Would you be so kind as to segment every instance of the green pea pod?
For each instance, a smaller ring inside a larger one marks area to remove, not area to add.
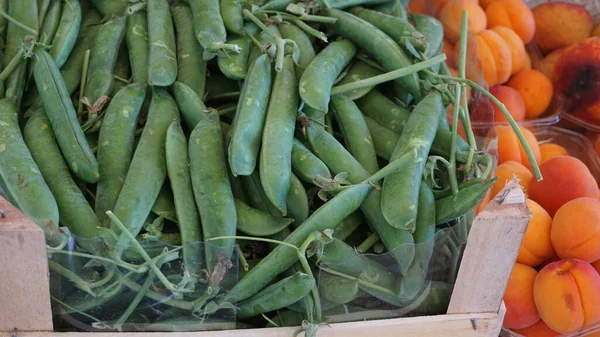
[[[402,4],[400,0],[394,0],[374,7],[374,10],[390,15],[397,17],[403,20],[408,20],[406,10]]]
[[[282,38],[294,41],[298,47],[299,51],[300,51],[298,61],[296,68],[296,73],[299,80],[304,71],[315,57],[316,55],[314,48],[310,39],[304,31],[294,24],[284,21],[279,24],[279,28]]]
[[[349,97],[342,95],[338,95],[331,98],[334,109],[334,115],[338,123],[346,145],[349,151],[366,170],[372,174],[379,170],[379,165],[377,161],[377,157],[370,132],[361,112],[353,101]]]
[[[80,85],[82,68],[83,68],[84,56],[86,51],[91,48],[94,40],[101,27],[102,18],[99,12],[95,10],[88,13],[84,18],[81,25],[80,33],[72,50],[61,69],[61,73],[68,91],[71,96],[74,93]]]
[[[103,221],[107,221],[106,211],[114,209],[128,171],[134,149],[134,138],[140,111],[146,96],[146,83],[134,83],[124,88],[115,95],[107,108],[99,135],[98,162],[100,177],[96,191],[95,209],[97,217]]]
[[[240,1],[236,0],[220,0],[220,10],[224,25],[227,30],[233,33],[239,33],[243,29],[244,21],[242,12],[244,3]]]
[[[205,242],[215,237],[224,236],[235,236],[237,224],[237,215],[230,183],[227,173],[227,168],[223,146],[223,137],[218,113],[213,111],[204,119],[199,122],[191,133],[189,141],[190,167],[192,178],[192,184],[196,203],[200,212],[202,227]],[[232,255],[235,242],[233,238],[215,241],[205,245],[205,251],[207,267],[209,271],[213,270],[220,256],[230,260]]]
[[[80,126],[77,118],[77,114],[72,104],[65,84],[62,78],[59,70],[51,56],[44,49],[37,49],[35,52],[36,61],[34,71],[34,76],[36,84],[39,89],[39,94],[62,152],[70,168],[78,177],[87,182],[92,183],[98,181],[99,175],[97,161],[85,138],[83,131]]]
[[[355,7],[350,12],[360,18],[370,23],[374,26],[378,28],[394,40],[398,45],[404,47],[406,50],[406,44],[409,43],[417,50],[423,52],[427,50],[430,37],[419,31],[406,20],[390,15],[360,7]]]
[[[52,42],[49,53],[54,59],[58,67],[61,68],[64,64],[72,51],[78,36],[82,21],[82,12],[79,0],[67,0],[63,7],[62,14],[58,28]]]
[[[27,145],[44,178],[56,200],[60,217],[60,222],[67,227],[74,235],[84,238],[94,238],[99,234],[97,230],[100,224],[90,205],[70,174],[50,126],[50,122],[42,109],[38,109],[29,119],[24,129],[24,137]]]
[[[241,232],[252,236],[263,237],[275,235],[295,221],[292,219],[273,216],[268,213],[251,207],[242,201],[235,198],[235,205],[238,218],[237,229]]]
[[[226,31],[220,9],[219,0],[207,0],[201,1],[187,0],[193,13],[193,25],[196,37],[204,49],[205,50],[204,59],[211,59],[215,56],[207,53],[216,53],[216,51],[230,47],[235,50],[237,46],[226,45]]]
[[[192,188],[187,140],[179,121],[175,121],[168,127],[166,138],[166,156],[168,176],[173,192],[178,225],[183,241],[183,259],[185,268],[193,275],[199,276],[201,272],[202,253],[200,243],[202,240],[200,218],[194,198],[194,193]]]
[[[414,155],[409,165],[405,166],[402,170],[391,174],[384,179],[382,190],[382,212],[387,221],[395,228],[407,230],[411,232],[415,231],[418,206],[419,187],[421,183],[424,169],[431,145],[435,137],[439,124],[439,120],[445,112],[439,92],[435,91],[426,96],[413,110],[391,156],[390,161],[397,159],[408,153],[413,153]]]
[[[389,0],[318,0],[318,2],[326,2],[327,6],[330,8],[342,9],[360,5],[372,5],[381,4],[391,1]]]
[[[338,83],[341,85],[361,80],[383,74],[379,70],[361,61],[356,61],[350,68],[345,77]],[[352,99],[352,100],[356,100],[364,96],[368,93],[375,88],[375,86],[371,86],[366,88],[356,89],[344,94],[346,96]]]
[[[182,82],[177,81],[173,85],[173,92],[184,121],[189,129],[191,130],[202,120],[206,117],[207,108],[201,99],[192,88]]]
[[[333,26],[336,33],[349,40],[375,57],[378,63],[387,71],[391,71],[412,65],[412,62],[394,40],[379,29],[368,22],[349,13],[336,9],[331,8],[326,10],[327,15],[338,19]],[[394,81],[408,91],[418,102],[421,98],[421,93],[417,73],[404,76]]]
[[[271,0],[261,7],[261,10],[282,11],[284,11],[289,4],[295,2],[295,0]]]
[[[409,303],[409,299],[403,297],[395,292],[398,276],[391,272],[389,269],[375,261],[363,255],[359,255],[354,248],[340,240],[336,239],[326,245],[320,260],[320,264],[321,268],[325,268],[325,272],[332,270],[342,275],[347,275],[358,281],[360,289],[367,293],[393,305],[402,307]]]
[[[395,133],[391,130],[386,128],[368,116],[365,115],[364,118],[370,133],[372,136],[373,144],[376,152],[378,156],[388,161],[389,161],[393,152],[399,137],[399,135]]]
[[[436,224],[444,224],[465,214],[480,202],[493,184],[497,181],[498,177],[494,177],[486,182],[473,185],[466,187],[458,192],[458,193],[444,198],[436,200]]]
[[[145,10],[142,10],[130,15],[127,20],[127,24],[126,39],[133,78],[133,82],[140,83],[148,83],[148,62],[150,46],[149,48],[147,14]]]
[[[376,89],[356,101],[358,107],[363,113],[374,121],[398,135],[402,134],[407,121],[410,116],[410,112],[404,108],[397,105]],[[431,149],[431,153],[449,158],[452,143],[451,141],[452,133],[447,128],[438,128]],[[464,164],[468,158],[468,154],[469,146],[462,138],[458,138],[457,143],[457,161]]]
[[[416,228],[413,236],[415,243],[415,257],[412,264],[400,282],[400,294],[405,297],[410,299],[414,298],[425,288],[425,284],[431,258],[433,254],[435,242],[435,224],[436,220],[435,209],[435,201],[433,193],[430,187],[425,182],[421,182],[419,193],[418,206],[418,212],[416,222]]]
[[[36,0],[9,0],[8,15],[18,22],[36,31],[39,31],[38,5]],[[5,83],[6,90],[4,96],[15,101],[17,110],[19,110],[21,103],[26,81],[27,67],[29,62],[25,61],[20,64],[10,75]],[[4,68],[10,63],[17,54],[22,46],[23,41],[32,36],[33,34],[12,22],[8,22],[6,45],[4,51]]]
[[[286,197],[290,188],[291,170],[291,158],[298,103],[298,86],[294,70],[295,66],[291,55],[286,55],[282,71],[277,73],[275,77],[264,124],[259,167],[261,181],[265,192],[270,201],[283,215],[287,215]]]
[[[348,40],[340,40],[331,43],[324,49],[312,60],[303,73],[299,83],[299,88],[300,96],[305,103],[314,109],[321,111],[327,112],[330,98],[331,89],[336,79],[340,74],[344,68],[352,59],[356,52],[356,48],[353,43]]]
[[[362,204],[361,209],[365,215],[369,224],[379,235],[382,241],[388,250],[398,263],[402,272],[406,272],[413,259],[414,255],[413,237],[409,232],[402,230],[395,229],[387,222],[382,213],[381,206],[381,191],[377,189],[372,191]],[[351,183],[358,183],[366,180],[370,177],[370,173],[364,168],[358,162],[335,138],[324,129],[316,127],[311,123],[306,129],[307,137],[314,152],[329,168],[333,174],[338,174],[344,172],[349,173],[347,180]]]
[[[417,30],[427,37],[426,42],[426,50],[425,55],[428,59],[440,53],[442,48],[443,44],[444,33],[442,24],[438,20],[431,16],[412,13],[411,18],[414,23],[416,30]]]
[[[360,294],[359,282],[355,279],[349,279],[324,272],[319,275],[319,290],[321,295],[325,298],[337,304],[346,304],[356,299]]]
[[[38,8],[38,0],[9,0],[8,15],[18,22],[36,31],[39,31]],[[32,34],[28,31],[17,25],[13,22],[9,21],[7,31],[7,35],[6,46],[4,52],[4,67],[6,67],[18,52],[25,37]]]
[[[339,224],[335,228],[334,235],[333,233],[334,238],[344,241],[347,238],[360,226],[363,220],[360,212],[356,212],[351,214],[347,217]]]
[[[295,138],[293,142],[291,162],[294,172],[302,179],[308,183],[314,183],[316,177],[321,177],[330,179],[331,175],[329,170],[325,164],[306,147],[300,141]]]
[[[58,28],[61,21],[62,7],[63,7],[61,2],[54,1],[49,4],[48,10],[44,18],[39,34],[40,43],[46,44],[50,44],[54,38]]]
[[[255,62],[250,66],[247,77],[244,83],[237,107],[235,116],[232,125],[232,136],[228,151],[229,165],[234,176],[241,175],[250,175],[255,169],[261,143],[261,139],[267,116],[267,108],[269,104],[269,98],[271,94],[271,61],[267,54],[263,54],[257,58]]]
[[[61,234],[59,227],[59,210],[55,198],[43,177],[22,136],[19,126],[18,117],[14,102],[7,99],[1,99],[0,105],[0,176],[3,183],[2,189],[15,201],[14,205],[43,229],[48,241],[58,241]]]
[[[116,17],[122,16],[125,12],[127,4],[124,0],[90,0],[94,5],[103,15],[108,16],[118,16]]]
[[[177,65],[175,36],[171,14],[167,0],[149,0],[147,7],[148,29],[149,47],[150,45],[149,56],[148,74],[149,82],[154,85],[166,87],[171,85],[176,79],[178,70]]]
[[[365,198],[374,187],[369,184],[358,184],[342,191],[314,212],[311,215],[306,221],[292,232],[284,241],[298,247],[307,239],[310,234],[318,231],[322,231],[329,228],[333,228],[349,215],[358,209]],[[280,274],[292,266],[298,259],[297,254],[297,250],[287,246],[282,245],[278,245],[252,269],[242,278],[238,281],[232,289],[227,293],[226,298],[232,301],[242,301],[251,297],[257,293],[273,280]]]
[[[244,33],[241,35],[233,35],[228,41],[229,44],[234,44],[239,46],[243,49],[238,53],[221,53],[217,59],[219,68],[224,75],[231,79],[238,80],[245,78],[248,70],[249,65],[248,61],[251,48],[251,41],[247,34],[256,35],[258,27],[252,23],[247,23],[244,28]]]
[[[90,54],[87,78],[87,82],[85,90],[85,96],[92,105],[99,99],[104,96],[109,96],[114,83],[114,70],[120,45],[123,39],[126,25],[127,17],[119,17],[104,24],[96,34]]]
[[[243,319],[284,308],[298,301],[307,296],[316,283],[312,275],[299,272],[293,275],[285,278],[267,287],[252,297],[242,302],[238,303],[237,318]]]
[[[263,188],[261,183],[259,170],[255,170],[250,176],[241,176],[242,183],[247,196],[248,196],[249,202],[253,207],[261,210],[267,212],[272,215],[281,216],[281,212],[270,202]]]
[[[309,214],[309,206],[307,194],[302,182],[292,173],[290,183],[290,189],[287,195],[286,202],[289,217],[291,217],[298,226],[302,223],[308,218]]]
[[[119,79],[115,81],[111,91],[110,97],[114,97],[120,90],[129,84],[128,80],[131,76],[131,70],[129,60],[129,56],[127,48],[125,44],[122,44],[118,52],[117,59],[115,63],[114,74],[116,80],[117,76]]]
[[[168,220],[176,223],[177,219],[173,193],[170,187],[169,181],[164,183],[152,207],[152,213],[153,213]]]
[[[157,87],[153,87],[151,102],[146,123],[130,164],[125,180],[114,208],[114,214],[122,222],[132,235],[136,236],[142,228],[147,217],[150,213],[156,199],[167,176],[165,141],[167,130],[171,123],[179,119],[179,113],[175,102],[165,89]],[[119,249],[125,250],[128,245],[125,235],[121,234]],[[112,223],[112,228],[116,233],[120,233],[119,227]]]

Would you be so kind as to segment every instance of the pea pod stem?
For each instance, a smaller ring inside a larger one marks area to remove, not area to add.
[[[73,272],[67,269],[61,265],[49,259],[48,264],[49,268],[75,284],[78,288],[84,291],[93,297],[97,296],[89,286],[87,282],[82,278]]]
[[[155,262],[147,253],[127,228],[123,224],[111,211],[107,211],[106,213],[113,222],[114,222],[121,232],[131,242],[133,246],[140,254],[148,264],[150,268],[156,275],[164,286],[168,289],[175,294],[182,292],[190,292],[190,290],[182,289],[177,288],[174,284],[171,283],[161,271]]]
[[[137,292],[135,297],[130,303],[125,311],[121,314],[117,320],[113,325],[119,328],[123,325],[139,304],[141,300],[145,297],[157,275],[154,272],[150,271],[139,291]]]
[[[391,297],[397,297],[397,295],[391,290],[366,281],[334,270],[332,269],[320,266],[320,269],[330,274],[341,277],[347,279],[355,281],[360,285],[366,288],[369,288],[385,294]]]
[[[303,21],[295,17],[291,16],[287,21],[291,22],[295,24],[301,29],[308,34],[317,38],[325,42],[329,42],[325,34],[313,28],[307,24]]]
[[[148,271],[148,267],[141,265],[137,268],[132,267],[131,264],[120,261],[116,261],[112,259],[90,254],[82,253],[78,252],[66,251],[59,249],[47,247],[46,250],[51,253],[65,254],[67,255],[79,257],[92,259],[100,261],[114,264],[119,267],[123,268],[136,273],[144,273]]]
[[[5,81],[15,70],[22,62],[26,57],[25,55],[26,51],[25,46],[20,48],[19,49],[17,53],[9,63],[2,71],[0,74],[0,81]]]
[[[5,12],[0,10],[0,16],[4,17],[6,19],[10,22],[32,34],[37,37],[38,32],[34,29],[20,22],[9,15]]]
[[[285,19],[290,20],[299,20],[307,22],[312,22],[327,23],[332,24],[338,20],[335,18],[323,16],[304,14],[300,16],[295,16],[284,12],[268,10],[264,10],[263,13],[272,14],[278,15]]]
[[[361,253],[365,253],[367,251],[380,240],[380,236],[376,233],[373,233],[370,235],[356,248],[357,252]]]
[[[145,9],[147,6],[147,2],[139,2],[141,3],[134,4],[128,7],[126,11],[128,15],[130,15],[134,14],[139,11]]]
[[[353,82],[333,87],[331,91],[332,96],[349,92],[355,90],[375,86],[379,84],[394,80],[398,78],[418,72],[445,61],[447,59],[444,53],[422,62],[416,63],[410,66],[399,69],[379,75]]]
[[[469,130],[467,136],[470,147],[469,154],[465,168],[467,173],[470,169],[476,148],[476,143],[470,121],[470,116],[468,112],[468,106],[466,88],[465,84],[461,83],[462,90],[461,99],[462,99],[461,106],[461,114],[462,120],[465,130]],[[468,35],[467,31],[468,27],[468,13],[465,9],[462,15],[463,15],[461,23],[461,35],[459,43],[459,77],[464,80],[466,77],[466,64],[467,42]]]
[[[83,99],[85,95],[85,88],[87,81],[87,72],[89,66],[90,52],[90,48],[85,51],[84,57],[81,77],[78,106],[77,112],[82,114],[83,110],[83,105],[84,107]]]
[[[456,152],[458,133],[458,125],[460,104],[462,87],[458,84],[456,88],[455,99],[455,108],[452,115],[452,125],[451,146],[450,157],[448,171],[451,178],[450,181],[452,190],[452,194],[456,194],[459,192],[458,187],[456,176]]]
[[[278,72],[282,71],[283,67],[284,59],[284,54],[285,50],[284,49],[286,41],[272,32],[270,29],[253,14],[248,10],[244,9],[243,13],[244,17],[248,19],[258,26],[261,30],[267,33],[274,39],[276,47],[276,53],[275,70]]]
[[[366,180],[361,183],[373,184],[377,183],[379,180],[383,179],[392,173],[400,169],[407,161],[411,156],[411,155],[407,153],[382,168],[378,171],[373,174]]]

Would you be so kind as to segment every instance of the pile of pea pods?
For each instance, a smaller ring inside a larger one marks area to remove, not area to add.
[[[474,208],[493,184],[491,156],[477,147],[470,124],[463,79],[451,77],[442,55],[443,30],[440,23],[427,15],[409,14],[400,0],[0,0],[0,34],[3,66],[0,75],[0,178],[3,195],[44,230],[53,283],[54,312],[103,329],[125,330],[126,323],[160,324],[167,331],[219,328],[224,321],[241,327],[304,325],[307,335],[314,335],[321,324],[329,322],[327,312],[337,308],[384,308],[425,314],[444,313]],[[451,271],[433,281],[431,267],[439,249],[444,257],[439,263]],[[453,127],[461,119],[468,137],[460,138]],[[449,104],[459,107],[449,125],[446,115]]]

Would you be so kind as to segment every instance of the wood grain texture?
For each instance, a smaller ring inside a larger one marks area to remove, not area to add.
[[[6,200],[0,196],[0,208],[4,213],[4,217],[0,217],[0,331],[11,331],[16,327],[20,331],[49,331],[53,330],[50,302],[48,269],[45,248],[45,240],[43,231]]]
[[[516,179],[512,179],[498,194],[475,219],[470,232],[447,313],[456,314],[475,312],[481,313],[490,312],[497,313],[500,309],[504,292],[531,216],[530,212],[525,203],[526,198]]]
[[[405,318],[359,322],[339,323],[320,326],[318,333],[319,337],[411,337],[489,337],[498,335],[496,331],[498,324],[503,320],[498,318],[498,314],[457,314],[455,315],[444,315],[423,317]],[[298,328],[292,327],[280,328],[199,332],[175,332],[169,333],[168,337],[292,337]],[[20,333],[20,337],[151,337],[165,336],[164,332],[144,333],[102,333],[95,332],[91,333]],[[303,332],[297,337],[304,337]]]

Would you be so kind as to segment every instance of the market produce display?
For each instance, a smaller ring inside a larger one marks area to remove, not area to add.
[[[310,336],[330,313],[354,307],[400,308],[424,315],[445,311],[475,207],[498,181],[493,175],[494,160],[472,132],[467,98],[475,94],[491,99],[512,127],[507,126],[517,148],[518,162],[532,169],[532,182],[543,178],[538,168],[540,149],[526,144],[532,135],[517,127],[507,108],[478,82],[467,77],[469,12],[453,10],[456,71],[447,67],[442,49],[446,25],[430,16],[409,13],[400,1],[372,0],[328,1],[169,1],[1,0],[4,66],[0,78],[4,80],[0,108],[0,180],[3,194],[45,231],[50,270],[58,284],[53,296],[55,312],[102,329],[123,329],[124,324],[161,324],[189,330],[235,321],[241,328],[304,324]],[[378,259],[361,253],[378,253]],[[430,271],[437,263],[444,268]]]

